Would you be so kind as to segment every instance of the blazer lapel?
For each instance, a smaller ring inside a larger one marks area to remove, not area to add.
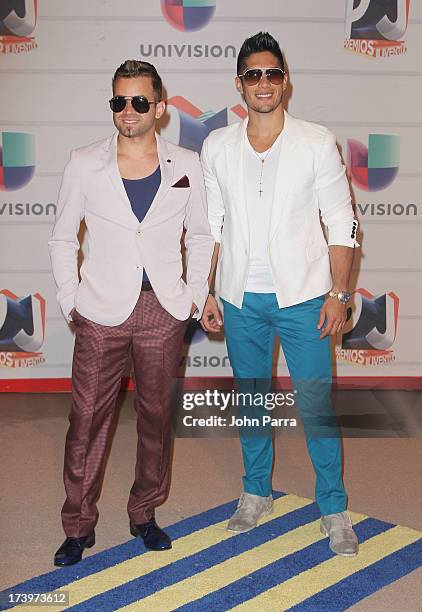
[[[286,210],[286,202],[291,188],[294,183],[298,168],[300,169],[300,160],[296,159],[295,150],[295,136],[294,121],[285,110],[285,122],[282,135],[281,147],[276,175],[275,187],[272,206],[269,237],[270,241],[274,238],[278,227]]]
[[[114,188],[125,208],[127,212],[131,213],[136,221],[136,218],[132,210],[130,202],[125,189],[123,183],[118,166],[117,157],[117,139],[118,135],[116,132],[113,137],[109,141],[109,145],[106,151],[105,164],[104,168]]]
[[[245,138],[248,119],[241,121],[232,141],[226,143],[227,176],[232,196],[231,200],[237,208],[237,221],[240,228],[246,244],[249,244],[249,225],[245,195],[244,178],[244,138]]]
[[[142,223],[145,223],[153,212],[160,204],[168,192],[173,182],[175,162],[174,155],[170,153],[166,141],[157,134],[156,133],[157,149],[161,174],[161,182],[156,194],[148,210]]]
[[[108,141],[108,145],[106,148],[105,163],[104,167],[106,172],[128,215],[132,225],[138,225],[139,222],[132,210],[131,204],[125,190],[118,166],[117,157],[117,139],[118,135],[117,133]],[[154,199],[142,223],[144,223],[150,215],[152,211],[164,197],[168,191],[173,181],[175,158],[170,155],[165,141],[158,135],[156,135],[157,141],[157,147],[161,176],[161,182]]]

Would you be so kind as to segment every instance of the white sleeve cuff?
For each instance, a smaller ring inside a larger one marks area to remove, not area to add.
[[[211,233],[214,238],[215,242],[220,243],[221,241],[222,230],[222,226],[220,225],[210,225],[210,227]]]
[[[328,244],[331,245],[347,246],[353,248],[359,247],[360,245],[356,239],[357,236],[358,222],[355,218],[350,221],[337,223],[328,227]]]
[[[75,306],[75,297],[72,293],[71,295],[65,297],[60,300],[60,306],[64,317],[68,323],[72,321],[70,314],[72,310]]]

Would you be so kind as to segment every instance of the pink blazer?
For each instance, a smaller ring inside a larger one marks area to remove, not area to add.
[[[208,277],[214,243],[208,222],[205,191],[201,166],[197,154],[173,144],[156,135],[161,175],[161,184],[144,220],[140,223],[133,212],[120,175],[117,162],[117,133],[112,137],[73,151],[69,162],[65,169],[59,195],[57,217],[49,245],[54,277],[58,287],[57,298],[66,319],[74,306],[85,317],[102,325],[113,326],[124,322],[132,311],[140,294],[144,266],[159,301],[168,312],[179,320],[188,319],[193,301],[198,306],[200,318],[208,292]],[[87,228],[87,242],[78,281],[77,254],[80,247],[78,233],[83,218]],[[186,231],[185,240],[187,273],[185,282],[182,277],[181,237],[184,227]]]

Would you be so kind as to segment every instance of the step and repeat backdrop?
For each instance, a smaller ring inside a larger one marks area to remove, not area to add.
[[[114,131],[108,103],[114,69],[127,58],[143,58],[155,64],[164,81],[169,109],[160,133],[171,141],[200,152],[204,138],[211,130],[238,121],[245,116],[245,108],[234,87],[236,59],[242,40],[260,30],[268,30],[280,41],[289,71],[288,111],[293,115],[328,126],[335,134],[347,169],[360,226],[361,249],[355,260],[353,276],[353,303],[347,327],[333,345],[334,372],[340,377],[413,380],[421,374],[422,357],[419,340],[422,336],[422,270],[421,197],[422,121],[421,110],[422,5],[414,0],[249,0],[20,0],[0,0],[0,12],[0,390],[39,388],[42,380],[53,389],[58,380],[70,378],[74,335],[59,311],[47,245],[52,230],[61,175],[71,150],[110,135]],[[231,376],[224,338],[208,338],[194,322],[188,332],[181,370],[188,376]],[[275,366],[280,377],[288,374],[282,352],[278,352]]]

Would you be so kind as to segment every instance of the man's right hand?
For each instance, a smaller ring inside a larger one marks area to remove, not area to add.
[[[203,313],[200,323],[204,330],[208,332],[217,332],[221,331],[223,324],[222,316],[220,311],[218,307],[216,299],[211,295],[209,295],[206,302]]]

